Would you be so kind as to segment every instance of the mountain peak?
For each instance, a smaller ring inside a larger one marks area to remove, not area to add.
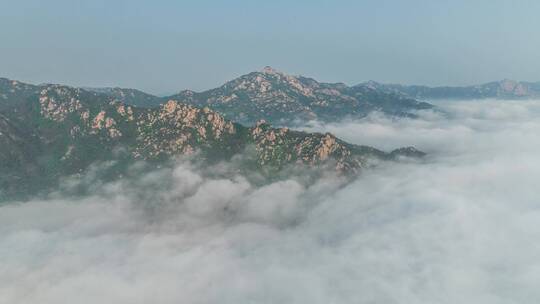
[[[265,66],[262,71],[263,73],[268,74],[280,74],[279,72],[270,66]]]

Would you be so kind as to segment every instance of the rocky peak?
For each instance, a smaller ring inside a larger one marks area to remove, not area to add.
[[[266,121],[267,120],[261,119],[257,121],[255,127],[259,127],[263,125],[268,125]]]
[[[269,128],[270,128],[270,125],[263,119],[262,119],[258,121],[257,122],[253,128],[252,127],[251,133],[253,137],[255,139]]]
[[[514,89],[518,84],[518,82],[513,80],[508,79],[504,79],[499,82],[500,87],[505,91],[510,91],[514,90]]]
[[[389,155],[393,158],[407,157],[410,158],[418,158],[423,157],[427,154],[421,151],[420,151],[413,147],[404,147],[393,150]]]
[[[46,118],[59,122],[64,121],[69,114],[81,109],[83,106],[80,100],[80,95],[78,90],[72,88],[55,85],[44,88],[40,93],[39,100],[42,115]]]
[[[279,74],[283,74],[281,73],[280,73],[276,70],[270,66],[265,66],[262,71],[265,74],[274,75]]]
[[[192,96],[196,93],[195,92],[191,90],[184,90],[179,93],[180,94],[191,97]]]
[[[295,95],[313,96],[313,88],[307,83],[302,82],[299,77],[288,75],[277,71],[270,67],[266,67],[260,72],[254,72],[247,74],[228,82],[221,87],[210,91],[211,95],[220,95],[215,98],[211,98],[210,103],[214,101],[221,103],[227,103],[238,99],[239,95],[245,95],[253,101],[261,100],[268,101],[282,101],[294,98]]]
[[[271,88],[287,91],[291,91],[305,96],[312,97],[314,89],[319,87],[319,85],[315,80],[299,76],[294,76],[279,72],[271,67],[266,66],[261,73],[247,74],[255,76],[249,79],[249,82],[256,83],[255,87],[259,88],[261,93],[269,92]]]
[[[512,94],[518,96],[523,96],[527,95],[528,91],[527,87],[521,83],[513,80],[507,79],[505,79],[499,82],[500,91],[501,90],[503,94]]]
[[[382,85],[380,83],[373,80],[369,80],[369,81],[363,83],[358,86],[364,86],[370,89],[375,90],[381,88]]]
[[[321,144],[317,147],[316,154],[318,156],[319,160],[325,160],[329,157],[330,153],[334,151],[338,148],[338,144],[336,142],[336,137],[329,133],[327,133],[321,138],[320,143]]]

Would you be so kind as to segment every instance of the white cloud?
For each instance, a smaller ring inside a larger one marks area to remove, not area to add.
[[[291,179],[258,186],[250,178],[233,174],[213,177],[184,162],[173,170],[166,169],[148,174],[133,183],[117,183],[98,187],[94,195],[82,198],[58,197],[54,199],[2,205],[0,212],[0,303],[400,303],[530,303],[540,300],[537,284],[540,279],[540,198],[537,188],[540,173],[540,101],[478,101],[441,103],[446,113],[425,113],[417,120],[396,120],[375,116],[359,121],[308,127],[313,130],[331,131],[352,142],[388,149],[411,144],[431,153],[424,163],[389,163],[365,172],[352,183],[344,184],[335,178],[327,177],[310,184]]]

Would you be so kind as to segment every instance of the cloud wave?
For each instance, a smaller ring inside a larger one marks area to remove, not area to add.
[[[423,112],[419,119],[393,119],[375,115],[361,120],[325,125],[316,123],[303,127],[312,131],[330,131],[349,141],[389,149],[412,144],[430,154],[423,163],[387,163],[366,171],[350,184],[329,175],[310,184],[293,178],[260,185],[251,177],[234,174],[209,175],[186,161],[173,168],[148,173],[131,182],[119,182],[98,186],[92,195],[75,198],[59,194],[48,199],[5,204],[0,209],[0,303],[376,303],[528,303],[540,300],[537,283],[540,279],[540,245],[540,197],[537,188],[540,172],[540,101],[500,101],[490,100],[439,103],[442,112]]]

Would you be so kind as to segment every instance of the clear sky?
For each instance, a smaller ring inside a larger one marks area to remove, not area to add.
[[[310,76],[322,81],[356,83],[372,79],[377,81],[435,85],[444,84],[454,85],[478,83],[505,78],[540,81],[540,1],[464,0],[421,0],[333,1],[313,0],[229,1],[190,0],[164,1],[118,0],[0,0],[0,76],[32,82],[54,82],[75,85],[133,87],[159,94],[171,93],[187,88],[200,90],[214,87],[234,77],[269,65],[288,73]]]

